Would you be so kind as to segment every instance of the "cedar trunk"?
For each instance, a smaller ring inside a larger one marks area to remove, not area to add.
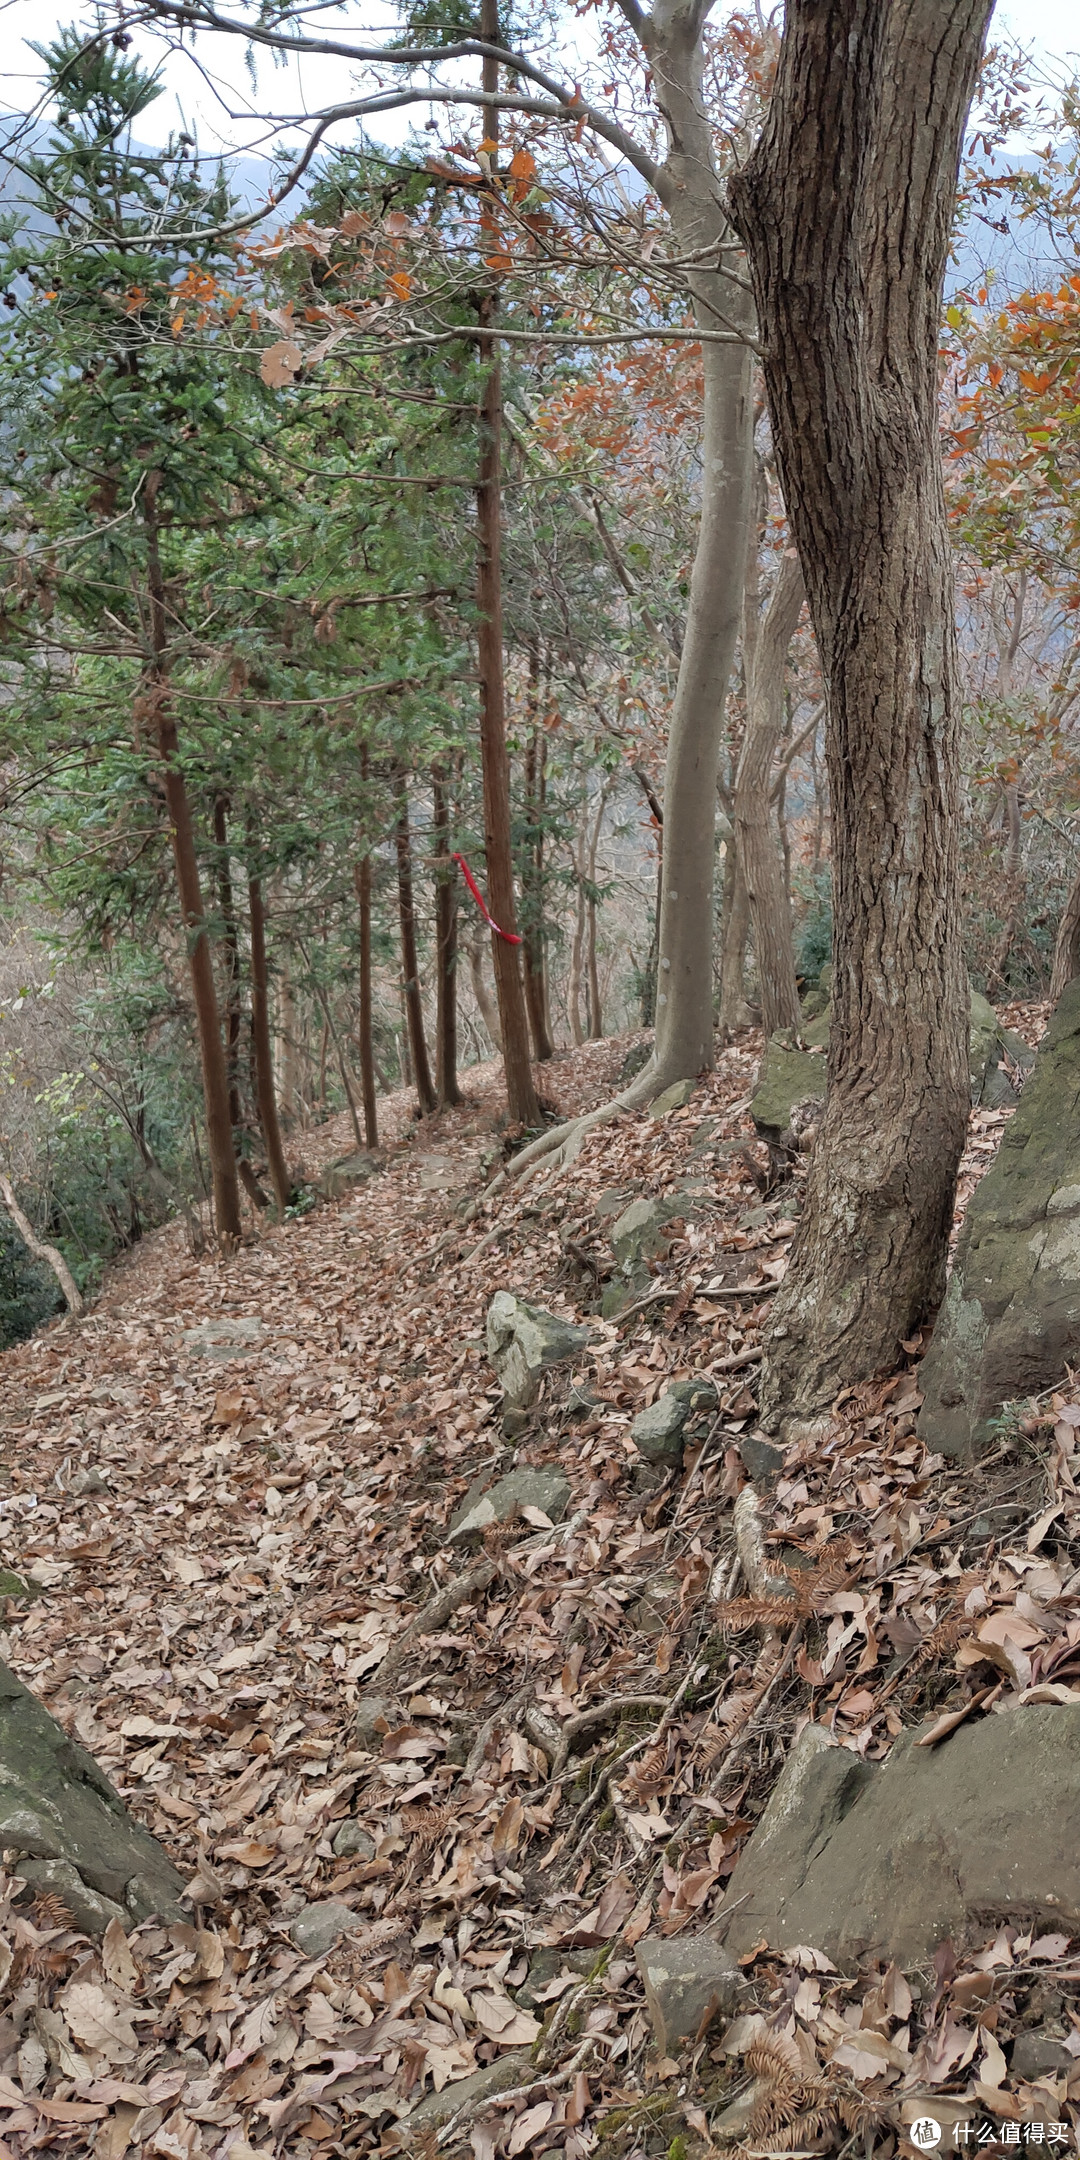
[[[400,927],[403,967],[403,995],[411,1060],[420,1110],[425,1115],[432,1114],[438,1105],[431,1074],[425,1035],[418,970],[412,876],[411,845],[407,789],[404,770],[399,763],[394,765],[393,788],[397,803],[397,816],[395,833]]]
[[[525,806],[529,835],[526,845],[524,932],[522,951],[526,1002],[535,1058],[538,1063],[551,1059],[553,1052],[545,996],[543,926],[544,890],[544,835],[543,826],[546,771],[546,742],[536,720],[539,663],[535,641],[530,647],[530,704],[533,718],[524,754]]]
[[[251,1015],[253,1056],[258,1112],[279,1219],[283,1221],[292,1196],[292,1187],[285,1161],[275,1094],[270,1019],[265,917],[261,880],[249,871],[249,918],[251,953]]]
[[[937,332],[961,141],[993,0],[789,0],[775,90],[758,146],[731,188],[732,207],[750,254],[778,467],[800,559],[827,692],[827,753],[833,828],[834,976],[828,1095],[788,1274],[773,1310],[762,1402],[768,1414],[814,1412],[846,1386],[893,1364],[901,1343],[940,1303],[968,1095],[958,865],[960,719],[952,576],[938,446]]]
[[[354,869],[354,882],[358,900],[360,929],[358,1050],[364,1115],[365,1143],[370,1150],[378,1147],[376,1080],[373,1041],[372,951],[372,869],[370,852],[366,850]]]
[[[509,759],[507,754],[502,612],[501,505],[502,377],[495,341],[489,334],[478,339],[478,356],[484,375],[480,414],[477,495],[480,724],[488,903],[495,922],[508,934],[516,932],[512,859]],[[518,946],[493,933],[492,949],[510,1119],[535,1127],[541,1121],[530,1065],[528,1027]],[[498,0],[481,0],[481,36],[493,44],[500,39]],[[484,56],[482,88],[493,100],[498,90],[498,62]],[[499,135],[498,107],[493,103],[483,108],[487,141],[497,144]],[[494,324],[497,304],[493,291],[480,300],[481,326]],[[490,211],[483,219],[494,250],[500,242]]]
[[[449,809],[444,778],[437,768],[432,771],[433,804],[432,832],[434,853],[437,1005],[436,1030],[436,1088],[441,1106],[458,1106],[463,1100],[457,1078],[457,900],[455,870],[449,851],[450,835]]]
[[[229,808],[228,799],[220,793],[215,796],[213,814],[215,847],[217,858],[218,899],[222,924],[221,946],[225,981],[225,1039],[230,1115],[234,1138],[234,1147],[238,1147],[243,1114],[239,1088],[239,1048],[241,1029],[241,1008],[239,944],[230,866],[227,819]]]
[[[178,732],[168,690],[168,612],[158,544],[157,499],[161,476],[156,472],[148,474],[143,494],[152,648],[152,701],[158,755],[171,836],[181,917],[185,934],[201,1065],[215,1226],[220,1245],[227,1250],[239,1243],[242,1232],[239,1186],[233,1149],[227,1069],[189,800],[178,754]]]

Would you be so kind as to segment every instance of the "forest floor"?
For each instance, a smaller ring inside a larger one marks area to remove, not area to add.
[[[2,1357],[2,1560],[42,1589],[7,1603],[4,1657],[104,1769],[191,1881],[197,1926],[150,1926],[94,1947],[49,1898],[21,1904],[17,1874],[0,1885],[0,1923],[11,1953],[0,2015],[0,2160],[29,2151],[251,2160],[252,2152],[608,2156],[708,2152],[722,2111],[763,2058],[797,2150],[895,2150],[930,2093],[941,2121],[984,2117],[1003,2144],[1080,2115],[1080,2020],[1067,1939],[1005,1931],[958,1962],[946,1951],[912,1984],[894,1969],[846,1979],[810,1950],[746,1958],[748,2022],[712,2028],[676,2061],[656,2055],[633,1951],[645,1931],[719,1933],[726,1883],[798,1728],[812,1715],[847,1749],[878,1759],[901,1730],[997,1681],[1012,1701],[1023,1679],[970,1647],[987,1609],[1054,1610],[1054,1622],[1026,1623],[1028,1682],[1048,1665],[1067,1692],[1080,1665],[1080,1505],[1068,1463],[1080,1416],[1072,1388],[1040,1408],[1045,1445],[1011,1435],[976,1475],[929,1457],[915,1434],[918,1342],[908,1370],[840,1400],[827,1443],[791,1449],[764,1517],[770,1552],[804,1568],[797,1640],[727,1623],[713,1601],[730,1561],[759,1337],[793,1227],[784,1202],[761,1216],[761,1150],[745,1115],[760,1044],[747,1035],[672,1116],[631,1115],[597,1131],[554,1182],[505,1188],[466,1225],[460,1213],[500,1160],[497,1068],[469,1071],[465,1107],[419,1126],[404,1095],[382,1103],[384,1168],[339,1199],[256,1235],[230,1260],[191,1257],[179,1225],[152,1237],[114,1269],[93,1312],[55,1325]],[[487,1534],[495,1574],[417,1640],[395,1721],[361,1740],[356,1712],[388,1648],[426,1602],[476,1563],[446,1532],[473,1479],[516,1462],[560,1467],[573,1489],[563,1524],[535,1515]],[[507,1287],[592,1329],[590,1349],[550,1389],[521,1438],[507,1443],[483,1332],[491,1294]],[[617,1321],[598,1319],[599,1285],[612,1264],[596,1202],[603,1191],[668,1196],[702,1168],[708,1183],[653,1266],[653,1298]],[[668,1380],[712,1374],[722,1405],[680,1474],[642,1464],[628,1427]],[[629,1044],[590,1044],[544,1068],[543,1093],[567,1113],[607,1097]],[[1076,2069],[1027,2086],[1006,2065],[1010,2035],[1045,2012],[1048,1987]],[[347,1932],[322,1956],[304,1948],[304,1909],[327,1899],[349,1907]],[[960,1201],[994,1154],[1005,1113],[973,1111]],[[353,1144],[341,1119],[293,1140],[310,1175]],[[450,2108],[454,2086],[509,2057],[510,2090]],[[1013,1009],[1010,1022],[1037,1036],[1042,1014]]]

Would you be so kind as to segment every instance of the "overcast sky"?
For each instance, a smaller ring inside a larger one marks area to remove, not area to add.
[[[271,149],[273,142],[255,116],[260,108],[291,116],[349,96],[348,70],[340,60],[315,61],[281,68],[264,59],[259,68],[257,89],[249,81],[239,40],[199,41],[200,73],[187,58],[170,60],[165,71],[168,91],[138,124],[141,141],[160,142],[182,121],[196,132],[204,154],[222,149]],[[24,114],[34,102],[39,67],[26,41],[47,42],[56,26],[86,16],[76,0],[0,0],[0,111]],[[1080,70],[1080,10],[1073,0],[999,0],[994,27],[1014,34],[1035,51],[1051,80],[1061,80],[1071,51]],[[373,0],[365,23],[357,10],[339,18],[355,36],[361,27],[375,33],[388,18],[380,0]],[[382,140],[398,141],[421,116],[416,109],[401,119],[382,119],[371,131]],[[734,0],[719,0],[718,13],[729,12]],[[320,19],[327,28],[333,19],[329,11]],[[578,37],[589,35],[578,23],[574,26]]]

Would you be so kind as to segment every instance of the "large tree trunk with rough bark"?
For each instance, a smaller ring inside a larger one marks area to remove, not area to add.
[[[952,569],[941,478],[936,381],[937,333],[961,142],[992,0],[789,0],[776,86],[760,140],[730,194],[751,259],[778,467],[803,570],[827,693],[834,897],[834,979],[828,1095],[790,1265],[769,1330],[763,1400],[766,1414],[807,1414],[831,1402],[840,1388],[893,1364],[902,1339],[935,1311],[944,1287],[947,1242],[967,1109],[966,1004],[958,903],[959,717]]]
[[[491,935],[509,1115],[515,1121],[536,1127],[541,1120],[531,1069],[528,1024],[518,944],[507,940],[516,935],[512,850],[509,760],[507,751],[502,598],[502,376],[497,347],[490,334],[478,339],[478,357],[484,373],[480,412],[477,488],[477,583],[481,753],[488,902],[492,918],[508,936]],[[494,101],[483,108],[483,122],[489,147],[499,141],[498,62],[489,54],[482,61],[482,88]],[[498,0],[481,0],[481,36],[495,44],[500,36]],[[481,326],[495,324],[497,297],[492,291],[480,300]],[[481,218],[494,250],[501,246],[496,221],[487,214]]]
[[[658,0],[651,17],[636,19],[668,137],[668,154],[657,183],[680,257],[697,265],[688,274],[698,326],[712,335],[703,345],[702,508],[679,672],[669,731],[664,798],[665,873],[661,907],[654,1061],[644,1085],[653,1091],[712,1066],[713,1054],[713,892],[717,771],[726,696],[740,619],[751,488],[752,412],[749,347],[739,340],[750,327],[749,298],[735,277],[737,245],[724,211],[702,91],[701,33],[707,9],[688,0]]]
[[[203,903],[196,846],[186,782],[179,761],[178,731],[168,684],[168,611],[159,549],[157,503],[161,474],[152,472],[143,489],[143,517],[147,551],[149,611],[153,660],[150,672],[150,695],[166,809],[171,835],[180,911],[185,933],[200,1054],[215,1225],[218,1240],[226,1250],[238,1244],[242,1231],[239,1185],[233,1149],[227,1066],[219,1015],[208,926]]]
[[[797,554],[783,555],[773,590],[752,642],[747,669],[747,719],[737,770],[733,804],[737,864],[744,880],[752,925],[761,1005],[761,1024],[766,1041],[776,1030],[798,1028],[801,1016],[795,967],[790,897],[771,817],[771,782],[773,761],[782,732],[785,663],[803,601],[803,578]]]

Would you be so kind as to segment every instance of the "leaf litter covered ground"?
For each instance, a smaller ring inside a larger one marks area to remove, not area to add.
[[[54,1898],[29,1903],[15,1871],[3,1886],[0,2160],[30,2152],[250,2160],[251,2154],[473,2153],[475,2160],[706,2152],[738,2134],[743,2151],[901,2150],[929,2094],[939,2122],[980,2118],[982,2143],[1057,2142],[1080,2115],[1080,1960],[1065,1937],[1006,1930],[960,1962],[947,1944],[925,1972],[839,1976],[816,1950],[746,1959],[746,2012],[674,2060],[656,2059],[633,1951],[645,1931],[723,1935],[725,1885],[797,1731],[812,1716],[845,1747],[877,1759],[918,1720],[1080,1698],[1080,1390],[1066,1389],[1014,1418],[977,1478],[928,1456],[914,1432],[918,1366],[840,1400],[827,1435],[792,1449],[761,1513],[767,1565],[788,1595],[763,1601],[740,1575],[733,1528],[761,1326],[784,1267],[799,1179],[763,1202],[768,1166],[745,1114],[760,1046],[746,1036],[681,1112],[596,1128],[571,1169],[474,1204],[499,1157],[497,1073],[470,1073],[468,1105],[420,1128],[395,1098],[382,1173],[223,1260],[191,1258],[173,1229],[129,1257],[88,1319],[59,1325],[3,1357],[3,1561],[41,1593],[7,1598],[7,1658],[165,1844],[191,1885],[192,1921],[87,1941]],[[592,1328],[580,1365],[554,1376],[527,1432],[507,1443],[482,1336],[487,1302],[506,1287]],[[600,1194],[683,1195],[649,1289],[619,1321],[598,1319],[599,1291],[613,1269]],[[533,1511],[465,1551],[447,1543],[448,1521],[475,1477],[519,1463],[561,1467],[573,1496],[558,1526]],[[628,1427],[667,1381],[712,1375],[722,1404],[676,1474],[640,1462]],[[544,1090],[567,1113],[605,1099],[627,1045],[606,1042],[555,1061]],[[1009,2067],[1010,2038],[1032,2024],[1059,2033],[1061,2066],[1031,2082]],[[385,1656],[424,1609],[374,1734],[356,1726]],[[961,1198],[993,1156],[1004,1113],[974,1111]],[[350,1144],[341,1123],[302,1137],[310,1174]],[[311,1935],[330,1900],[345,1931],[328,1951]],[[1010,1014],[1034,1035],[1042,1014]]]

